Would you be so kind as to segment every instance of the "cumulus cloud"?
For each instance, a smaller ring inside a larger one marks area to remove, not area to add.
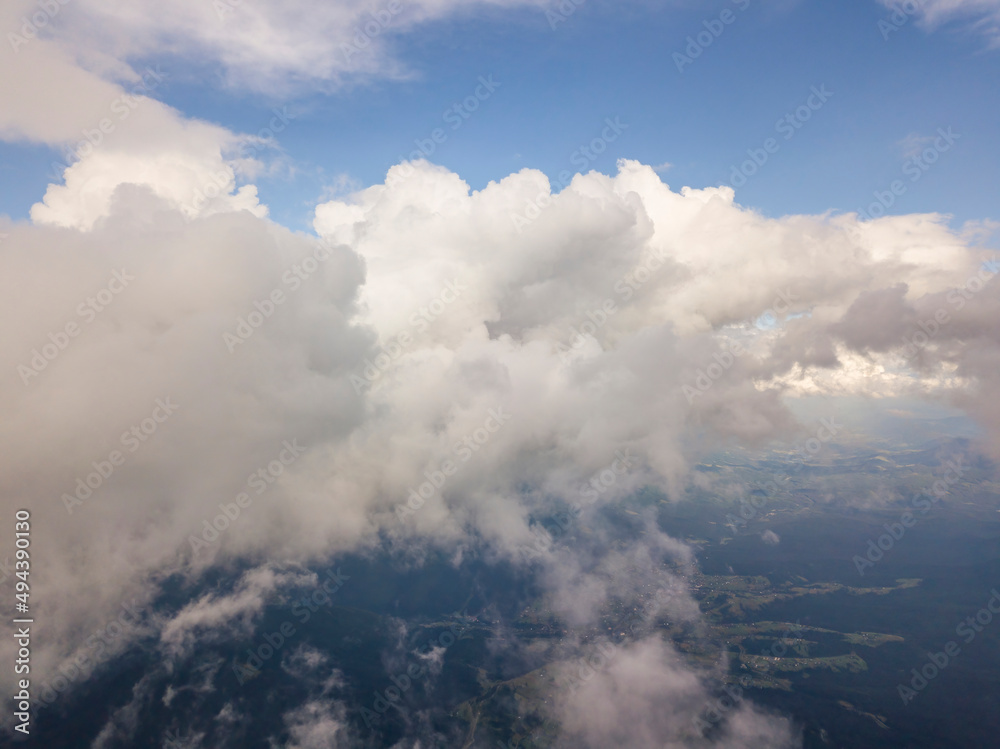
[[[265,223],[244,211],[193,223],[142,189],[133,188],[122,192],[119,218],[90,233],[52,227],[15,226],[3,247],[5,332],[16,348],[5,361],[2,389],[17,396],[4,400],[5,424],[2,440],[12,453],[3,476],[12,504],[29,495],[38,518],[51,517],[51,532],[37,538],[38,553],[52,561],[38,575],[41,588],[51,586],[39,605],[57,607],[60,613],[48,619],[46,641],[63,653],[117,616],[123,600],[140,609],[156,595],[156,581],[176,570],[179,556],[194,553],[188,536],[202,538],[223,504],[236,506],[245,516],[280,516],[281,496],[295,482],[290,475],[260,498],[248,484],[248,476],[280,457],[285,440],[312,447],[338,432],[345,435],[362,413],[345,375],[366,348],[366,335],[347,322],[363,269],[348,249],[331,248],[297,292],[281,281],[283,274],[314,254],[318,243]],[[249,346],[264,344],[274,355],[272,366],[229,352],[222,336],[255,310],[253,304],[277,287],[289,291],[287,300]],[[207,565],[222,546],[249,539],[250,522],[201,548],[198,565]],[[250,491],[258,502],[245,510],[234,504],[240,491]],[[305,466],[311,458],[300,454],[289,475]],[[300,313],[313,321],[309,330],[298,329]],[[37,651],[41,671],[47,656]]]
[[[289,231],[243,209],[192,217],[149,187],[120,185],[103,218],[90,227],[13,224],[0,250],[0,386],[14,396],[0,401],[0,488],[9,515],[28,497],[44,533],[37,537],[38,671],[43,680],[126,600],[150,603],[168,575],[194,580],[210,566],[231,561],[314,560],[353,550],[431,546],[452,552],[475,547],[520,563],[537,519],[568,508],[593,513],[648,483],[676,497],[700,451],[734,437],[750,443],[788,434],[798,427],[781,396],[807,392],[895,395],[914,391],[964,404],[997,438],[1000,415],[989,396],[998,376],[997,289],[970,234],[955,233],[939,215],[903,216],[860,223],[852,216],[793,216],[773,220],[739,206],[728,188],[670,190],[649,166],[623,161],[616,175],[582,174],[555,196],[543,174],[528,169],[472,192],[459,176],[424,162],[393,166],[385,183],[322,205],[316,211],[318,239]],[[573,555],[558,545],[545,552],[553,603],[581,622],[592,620],[630,568],[652,584],[683,586],[663,566],[686,563],[685,548],[647,524],[643,544],[604,559],[582,544]],[[264,577],[231,595],[212,594],[189,605],[164,633],[180,649],[198,627],[251,619],[270,584]],[[908,342],[940,308],[950,314],[906,359]],[[551,205],[524,224],[525,207],[542,194]]]
[[[109,214],[116,189],[122,185],[143,185],[189,218],[226,211],[246,210],[263,217],[268,213],[266,207],[258,203],[255,185],[236,185],[241,174],[260,165],[256,155],[264,150],[257,136],[234,133],[217,125],[188,118],[155,98],[169,87],[177,72],[154,63],[135,70],[119,62],[112,71],[88,68],[60,40],[38,37],[26,41],[12,52],[4,50],[5,74],[0,82],[0,138],[10,141],[27,141],[52,146],[58,153],[52,163],[52,182],[42,199],[31,208],[31,219],[36,223],[88,230]],[[18,0],[0,9],[0,26],[16,29],[37,5]],[[53,25],[74,9],[59,4],[60,12],[53,17]]]

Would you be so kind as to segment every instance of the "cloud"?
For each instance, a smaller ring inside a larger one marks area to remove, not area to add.
[[[343,703],[327,700],[311,700],[300,707],[284,714],[283,718],[291,740],[284,745],[288,749],[346,749],[359,745],[352,736],[346,721],[346,708]]]
[[[223,159],[218,147],[210,144],[203,158],[191,153],[192,147],[165,147],[161,153],[133,153],[105,148],[68,167],[63,174],[64,185],[50,185],[42,201],[31,207],[31,218],[36,223],[91,230],[99,220],[109,215],[117,189],[123,185],[142,185],[150,188],[153,193],[189,218],[221,212],[245,210],[259,217],[267,216],[267,207],[259,204],[255,185],[245,185],[236,190],[234,169]]]
[[[398,164],[383,183],[317,207],[315,226],[322,239],[289,231],[245,209],[190,216],[150,186],[121,185],[93,227],[11,224],[0,254],[0,388],[17,396],[0,401],[0,488],[8,515],[31,497],[38,525],[38,634],[33,663],[43,681],[127,600],[146,607],[172,574],[194,585],[209,566],[326,559],[344,552],[374,549],[481,549],[492,559],[522,560],[536,520],[573,506],[594,513],[647,484],[677,497],[701,451],[735,437],[750,444],[792,433],[798,427],[781,396],[806,392],[893,395],[915,391],[961,403],[997,437],[1000,415],[990,395],[998,383],[997,296],[972,235],[953,232],[939,215],[902,216],[861,223],[852,216],[765,217],[738,205],[730,188],[670,190],[648,166],[623,160],[616,175],[580,174],[526,227],[512,219],[550,185],[543,174],[526,169],[473,192],[458,175],[426,163]],[[656,572],[665,560],[684,562],[685,547],[646,523],[644,542],[610,557],[589,546],[546,551],[552,602],[581,622],[592,618],[631,565],[651,583],[684,587]],[[233,592],[197,598],[163,632],[164,644],[184,650],[192,633],[254,619],[270,577]],[[906,343],[941,308],[950,315],[907,360]],[[633,456],[624,472],[611,468],[622,450]],[[773,327],[753,323],[774,309]],[[113,273],[133,278],[120,289]],[[557,597],[562,583],[576,598]]]
[[[581,527],[587,527],[588,533],[572,533],[572,542],[556,544],[545,553],[533,555],[539,565],[538,581],[545,606],[570,627],[595,626],[615,603],[627,610],[642,601],[642,614],[630,627],[646,627],[661,618],[677,621],[694,621],[700,618],[700,611],[686,588],[686,574],[692,570],[693,554],[689,547],[659,530],[652,515],[637,520],[630,535],[633,540],[622,548],[596,513],[588,513],[577,521]]]
[[[909,134],[897,144],[900,148],[903,159],[910,159],[921,154],[925,148],[934,142],[935,136],[922,136],[914,132]]]
[[[764,543],[770,546],[777,546],[780,542],[780,535],[769,529],[761,533],[761,538]]]
[[[92,65],[107,58],[126,61],[168,59],[176,67],[187,67],[189,75],[204,76],[206,69],[214,69],[229,86],[286,97],[289,90],[335,89],[376,78],[405,78],[414,74],[395,55],[393,39],[421,25],[467,12],[477,7],[507,9],[534,7],[541,17],[542,0],[343,0],[320,4],[299,0],[280,2],[273,0],[217,0],[213,2],[177,0],[167,9],[148,0],[138,3],[121,0],[74,0],[51,19],[42,34],[57,40]]]
[[[192,223],[142,188],[121,191],[117,216],[89,233],[55,227],[16,225],[3,249],[5,332],[17,349],[5,359],[2,388],[18,397],[4,400],[3,443],[24,462],[17,468],[5,459],[3,484],[18,496],[49,497],[32,505],[37,518],[54,524],[35,541],[39,554],[50,554],[52,565],[40,574],[40,606],[58,612],[44,624],[52,651],[35,653],[42,674],[46,660],[73,652],[90,634],[116,616],[123,600],[140,610],[157,594],[158,579],[176,569],[194,569],[182,560],[193,552],[190,540],[248,488],[248,476],[279,457],[286,439],[317,446],[338,432],[346,434],[362,412],[345,376],[366,350],[366,336],[348,323],[362,268],[356,256],[346,249],[329,248],[327,259],[295,291],[281,276],[314,253],[317,242],[266,223],[246,212],[221,215]],[[223,338],[275,288],[288,290],[288,298],[250,345],[264,345],[273,365],[228,352]],[[295,482],[289,476],[245,512],[243,526],[205,549],[194,568],[207,566],[222,547],[247,541],[264,515],[279,516],[283,493]],[[63,347],[31,364],[32,351],[52,345],[53,336]],[[153,420],[165,416],[157,400],[177,407],[163,424]],[[357,539],[358,533],[342,514],[345,531]],[[37,371],[26,385],[17,372]],[[301,457],[288,473],[303,468],[309,458]],[[133,278],[122,287],[115,275]]]
[[[988,37],[992,47],[1000,43],[1000,2],[996,0],[922,0],[918,3],[913,3],[923,25],[931,31],[947,23],[954,22],[966,22],[969,28]],[[895,9],[900,7],[911,8],[910,4],[902,4],[896,0],[879,0],[885,7]]]
[[[262,146],[253,136],[233,133],[217,125],[188,118],[155,98],[168,88],[178,72],[154,63],[135,70],[121,64],[115,66],[113,79],[107,79],[108,70],[97,72],[81,65],[79,57],[56,40],[40,37],[29,40],[13,52],[4,49],[5,74],[0,83],[0,138],[9,141],[26,141],[50,145],[59,152],[52,162],[53,180],[42,200],[30,209],[33,222],[88,230],[109,214],[116,189],[123,184],[143,185],[189,218],[225,211],[246,210],[263,217],[268,209],[259,204],[254,185],[237,186],[238,170],[253,169]],[[0,8],[0,26],[17,29],[34,4],[18,1]],[[74,5],[59,5],[60,13],[53,17],[53,25],[74,11]]]
[[[201,643],[222,637],[226,639],[251,634],[255,619],[261,614],[269,597],[279,585],[305,584],[315,575],[277,574],[267,567],[254,569],[244,573],[231,593],[221,595],[207,593],[195,601],[185,606],[162,626],[160,632],[160,645],[171,658],[184,659],[191,653],[196,643]]]
[[[558,692],[552,712],[562,728],[556,746],[596,749],[612,746],[627,746],[636,749],[662,749],[666,747],[714,747],[732,749],[766,746],[778,749],[800,745],[800,740],[789,721],[761,714],[744,699],[723,718],[719,730],[709,739],[703,738],[698,721],[714,702],[703,682],[684,662],[672,647],[654,635],[634,643],[605,649],[604,658],[590,659],[593,664],[573,689]]]
[[[131,699],[122,707],[114,710],[91,745],[95,749],[104,749],[133,742],[136,734],[140,727],[143,712],[153,701],[156,688],[156,676],[147,673],[133,686]]]

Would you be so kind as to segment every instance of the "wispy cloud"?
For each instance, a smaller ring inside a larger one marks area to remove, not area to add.
[[[906,13],[911,13],[910,6],[916,6],[913,10],[926,29],[933,30],[952,22],[965,26],[968,30],[985,36],[989,41],[990,46],[1000,46],[1000,0],[911,0],[907,4],[896,0],[878,0],[881,4],[891,9],[901,9]]]

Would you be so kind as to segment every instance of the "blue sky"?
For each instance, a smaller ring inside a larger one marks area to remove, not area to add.
[[[606,118],[618,118],[628,129],[588,166],[609,174],[622,156],[653,165],[671,164],[660,176],[675,189],[729,183],[733,167],[775,133],[775,121],[805,102],[813,86],[826,86],[834,95],[787,141],[777,134],[780,148],[737,192],[737,201],[771,215],[857,210],[899,178],[908,187],[890,209],[891,214],[934,211],[954,214],[956,220],[997,218],[1000,107],[1000,51],[959,21],[929,31],[911,18],[886,40],[878,25],[890,12],[878,3],[739,1],[679,8],[645,3],[609,5],[586,1],[554,29],[541,8],[496,10],[426,23],[390,39],[395,54],[411,71],[410,81],[377,79],[339,91],[270,96],[223,87],[202,69],[184,71],[184,61],[156,56],[132,65],[161,64],[172,79],[154,95],[189,116],[209,120],[236,131],[255,133],[267,124],[276,105],[299,115],[277,138],[284,164],[273,176],[254,179],[275,220],[294,227],[308,227],[314,205],[324,196],[383,181],[387,167],[409,154],[439,126],[448,134],[429,159],[459,173],[475,189],[528,166],[555,178],[562,170],[579,170],[571,154],[600,135]],[[21,219],[51,181],[52,149],[4,142],[1,146],[0,210]],[[915,183],[903,175],[906,138],[924,138],[948,126],[961,138]],[[492,76],[500,87],[455,131],[443,120],[443,112],[475,91],[479,76]],[[725,10],[735,19],[680,73],[673,57]]]

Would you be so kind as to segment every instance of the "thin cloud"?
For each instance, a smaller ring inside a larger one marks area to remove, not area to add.
[[[989,41],[991,48],[1000,45],[1000,0],[922,0],[918,3],[901,3],[897,0],[878,0],[882,5],[894,10],[901,8],[907,13],[912,5],[916,5],[915,12],[925,28],[933,31],[949,23],[963,24],[968,30],[985,36]]]

